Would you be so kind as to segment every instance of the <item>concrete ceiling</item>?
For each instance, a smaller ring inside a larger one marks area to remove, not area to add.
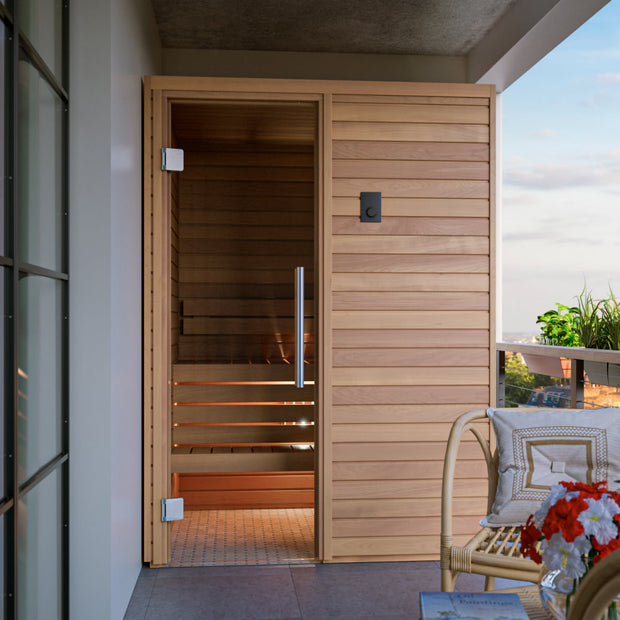
[[[518,0],[152,0],[163,48],[350,53],[461,56],[467,55]]]

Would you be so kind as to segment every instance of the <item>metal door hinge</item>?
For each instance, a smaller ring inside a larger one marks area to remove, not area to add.
[[[183,149],[167,148],[162,148],[162,171],[184,171],[184,153]]]
[[[183,498],[169,498],[165,499],[162,499],[162,522],[178,520],[183,520],[184,516],[184,505]]]

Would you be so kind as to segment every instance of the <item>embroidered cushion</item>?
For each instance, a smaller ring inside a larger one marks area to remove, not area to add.
[[[620,480],[620,409],[613,408],[593,410],[571,410],[491,409],[487,410],[496,436],[499,461],[498,474],[498,485],[491,513],[481,521],[482,525],[498,526],[507,525],[524,525],[529,515],[537,511],[552,486],[562,480],[591,483],[607,479],[610,488],[616,488],[615,481]]]

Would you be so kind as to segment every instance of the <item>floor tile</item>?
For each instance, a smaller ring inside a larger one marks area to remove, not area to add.
[[[156,584],[156,578],[144,572],[151,569],[143,569],[136,584],[125,615],[123,620],[143,620],[145,619],[150,599]]]
[[[327,563],[325,564],[317,563],[305,565],[291,565],[290,569],[293,574],[297,571],[319,570],[323,573],[328,574],[332,572],[340,574],[344,574],[348,572],[353,572],[357,573],[361,572],[384,573],[392,571],[402,572],[404,570],[410,572],[439,570],[439,566],[438,562],[356,562],[354,563]]]
[[[341,572],[329,567],[318,566],[313,570],[303,572],[291,570],[303,618],[320,617],[337,618],[355,617],[359,618],[368,617],[404,615],[418,614],[418,593],[412,583],[412,571],[390,569],[382,571],[379,564],[375,570],[364,569],[357,571],[351,569]],[[423,573],[417,573],[420,578]]]
[[[458,577],[454,590],[462,592],[480,592],[484,591],[485,578],[483,575],[463,573]]]
[[[288,565],[282,565],[252,566],[248,565],[222,566],[180,567],[164,567],[156,569],[147,569],[155,572],[158,579],[182,579],[186,578],[201,579],[207,579],[218,576],[226,577],[230,578],[251,576],[290,575],[290,570]]]
[[[458,578],[455,589],[456,591],[467,592],[480,592],[484,591],[485,577],[481,575],[464,573]],[[526,582],[500,578],[496,578],[494,589],[501,589],[518,587],[523,586],[529,586],[534,585],[530,582]]]
[[[258,574],[254,576],[249,575],[228,577],[217,575],[206,578],[172,577],[157,580],[157,586],[152,594],[146,616],[147,620],[179,619],[188,620],[196,618],[202,620],[265,620],[292,619],[301,617],[290,574]]]
[[[168,566],[238,565],[277,564],[282,562],[297,563],[311,562],[314,558],[314,510],[310,508],[284,508],[278,509],[221,510],[189,510],[185,512],[183,520],[173,523],[171,534],[171,560]]]
[[[415,612],[409,613],[404,615],[400,614],[396,615],[384,615],[362,616],[339,616],[337,620],[418,620],[419,610],[416,608]],[[333,616],[331,617],[327,616],[311,617],[304,616],[304,620],[333,620]]]
[[[242,566],[208,566],[185,568],[143,569],[124,620],[181,620],[196,618],[203,620],[375,620],[416,620],[419,613],[419,591],[440,591],[440,569],[438,562],[409,562]],[[483,591],[484,576],[463,574],[457,583],[458,591]],[[516,587],[522,583],[503,579],[496,579],[497,588]]]

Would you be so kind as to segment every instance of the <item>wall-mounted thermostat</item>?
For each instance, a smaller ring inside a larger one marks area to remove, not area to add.
[[[381,222],[381,192],[360,192],[360,203],[361,207],[360,216],[360,221],[365,222]]]

